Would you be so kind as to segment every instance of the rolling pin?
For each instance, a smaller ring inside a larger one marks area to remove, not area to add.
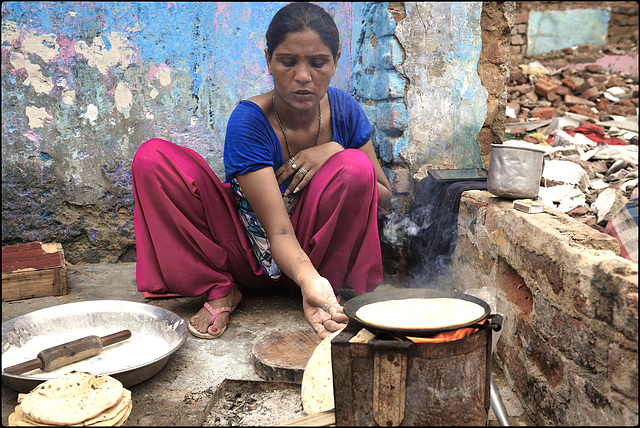
[[[39,369],[46,372],[51,371],[64,366],[99,354],[104,347],[123,341],[131,337],[131,330],[124,330],[102,337],[92,335],[56,346],[45,349],[38,353],[37,358],[5,368],[3,373],[13,375],[18,375],[32,370]]]

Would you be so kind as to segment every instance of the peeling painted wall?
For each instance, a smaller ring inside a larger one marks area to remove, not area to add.
[[[605,9],[575,9],[563,11],[531,11],[529,17],[527,40],[528,40],[527,55],[532,56],[561,49],[565,47],[590,43],[597,45],[604,45],[607,39],[608,25],[611,12]]]
[[[477,142],[477,137],[486,116],[487,91],[482,87],[477,71],[477,65],[482,45],[481,39],[480,16],[483,2],[406,2],[407,17],[398,24],[396,34],[406,54],[403,70],[410,83],[406,99],[408,112],[410,119],[407,131],[409,142],[403,154],[415,168],[465,168],[484,167]]]
[[[286,3],[136,2],[3,2],[2,7],[2,233],[3,245],[32,241],[61,242],[71,263],[134,260],[133,207],[130,173],[132,156],[141,143],[156,136],[192,148],[200,154],[223,179],[222,153],[226,121],[239,100],[272,89],[264,59],[264,33],[274,13]],[[332,85],[356,95],[375,127],[374,142],[390,178],[411,176],[399,174],[398,164],[415,173],[422,166],[460,167],[478,165],[477,135],[486,113],[486,95],[478,80],[476,67],[481,45],[479,18],[481,3],[406,3],[407,17],[396,24],[388,12],[389,3],[320,3],[335,19],[341,34],[342,56]],[[393,188],[406,195],[411,186],[395,179]]]

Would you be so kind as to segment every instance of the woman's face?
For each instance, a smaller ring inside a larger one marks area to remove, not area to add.
[[[274,50],[271,59],[265,51],[269,72],[273,75],[274,89],[277,95],[290,107],[299,110],[306,110],[317,107],[318,102],[324,97],[336,68],[340,53],[335,61],[330,50],[315,31],[309,30],[302,32],[290,33]]]

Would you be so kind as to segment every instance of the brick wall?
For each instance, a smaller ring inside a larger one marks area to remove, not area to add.
[[[554,209],[538,214],[527,214],[511,209],[511,202],[482,191],[464,192],[460,207],[458,238],[452,269],[452,282],[461,290],[486,286],[496,287],[497,293],[497,312],[505,314],[505,319],[494,360],[501,368],[531,419],[539,425],[638,425],[638,265],[619,257],[619,248],[616,240],[589,227]]]
[[[491,144],[498,144],[503,142],[504,138],[506,116],[505,112],[508,94],[506,84],[509,80],[510,70],[510,35],[513,25],[515,2],[483,2],[483,6],[481,18],[481,26],[482,48],[478,64],[478,71],[482,84],[488,92],[487,105],[487,112],[483,126],[478,135],[478,142],[484,164],[488,169],[491,149]]]
[[[639,36],[638,13],[638,6],[636,2],[622,1],[588,2],[566,2],[560,1],[538,2],[518,1],[516,4],[515,19],[511,35],[510,53],[513,65],[518,65],[527,61],[527,35],[529,14],[530,10],[543,11],[563,11],[575,9],[605,9],[610,11],[610,19],[608,25],[606,46],[614,47],[624,50],[637,49]],[[582,46],[577,50],[570,53],[568,49],[562,59],[568,62],[594,62],[602,54],[601,50],[605,46]]]

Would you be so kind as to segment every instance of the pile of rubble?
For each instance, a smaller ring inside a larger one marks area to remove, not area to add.
[[[545,149],[545,162],[539,198],[546,205],[553,206],[598,230],[616,236],[621,244],[621,255],[637,262],[638,106],[638,75],[608,72],[603,67],[593,64],[581,69],[566,67],[551,69],[537,62],[512,68],[508,89],[507,120],[505,140],[533,143]],[[625,214],[626,228],[635,221],[634,230],[624,232],[629,236],[634,235],[634,243],[622,242],[614,223],[621,214]],[[635,251],[634,256],[629,256],[629,251]],[[635,250],[627,247],[635,245]]]

